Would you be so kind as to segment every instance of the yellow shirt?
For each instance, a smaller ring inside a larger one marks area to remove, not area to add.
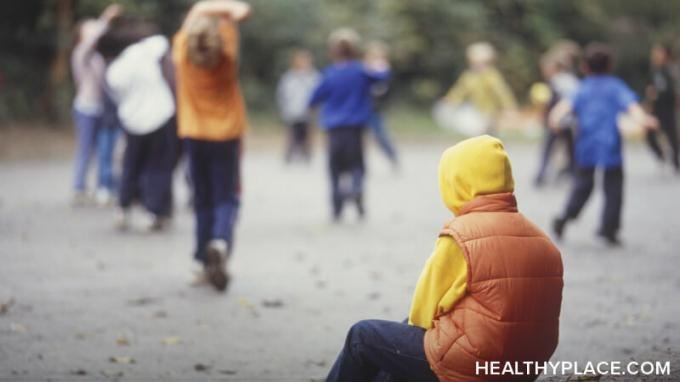
[[[208,70],[194,66],[188,59],[188,45],[186,32],[182,29],[175,35],[173,43],[173,58],[175,65],[177,82],[178,124],[178,135],[182,138],[188,138],[213,141],[221,141],[239,138],[246,132],[247,125],[245,108],[238,81],[238,63],[239,41],[238,30],[234,23],[223,21],[220,26],[220,31],[224,44],[224,61],[215,68]]]
[[[451,237],[441,237],[436,242],[434,252],[427,261],[421,274],[412,299],[411,309],[409,315],[409,324],[426,329],[431,329],[434,318],[451,310],[454,305],[465,294],[468,274],[467,264],[462,250]]]
[[[473,105],[481,112],[493,117],[505,110],[513,109],[517,107],[517,102],[510,88],[498,70],[492,67],[478,71],[468,70],[463,73],[454,85],[449,91],[445,98],[449,102],[457,104],[468,100]]]

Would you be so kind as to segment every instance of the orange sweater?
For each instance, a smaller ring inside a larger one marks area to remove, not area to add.
[[[238,63],[239,41],[237,26],[231,22],[221,21],[220,31],[224,44],[224,54],[225,58],[221,64],[214,69],[208,70],[194,66],[188,59],[187,48],[187,31],[181,30],[175,35],[173,43],[173,59],[175,64],[177,81],[178,125],[178,133],[181,138],[188,138],[212,141],[224,141],[242,137],[247,129],[246,112],[238,81]]]

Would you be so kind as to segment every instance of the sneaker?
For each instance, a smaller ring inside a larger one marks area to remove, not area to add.
[[[362,220],[365,218],[366,213],[363,201],[363,199],[362,195],[358,195],[355,199],[356,205],[357,207],[357,211],[359,219]]]
[[[228,255],[228,245],[225,240],[215,239],[209,242],[206,249],[206,254],[205,271],[209,281],[217,290],[222,292],[226,290],[230,278],[226,270],[226,262]]]
[[[553,220],[552,226],[553,232],[557,240],[561,240],[563,236],[565,227],[567,222],[567,219],[562,217],[558,217]]]
[[[610,247],[620,247],[622,246],[622,242],[618,238],[617,234],[613,233],[609,233],[601,230],[597,232],[597,236],[602,239],[603,239],[606,245]]]
[[[115,221],[115,225],[118,230],[123,231],[127,230],[129,228],[130,224],[130,214],[128,209],[121,208],[116,212]]]
[[[146,231],[151,232],[156,232],[163,231],[168,226],[170,221],[168,217],[152,214],[148,214],[146,220],[145,227]]]
[[[86,191],[76,191],[73,196],[72,201],[71,203],[73,207],[82,207],[88,205],[90,201],[90,199]]]
[[[100,188],[96,191],[95,196],[95,201],[98,206],[103,207],[111,206],[114,200],[113,195],[111,191],[105,188]]]
[[[211,285],[208,275],[205,269],[201,269],[193,272],[193,278],[191,282],[190,281],[190,286],[194,287],[198,287],[209,286]]]

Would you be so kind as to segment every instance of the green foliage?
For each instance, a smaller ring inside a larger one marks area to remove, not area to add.
[[[390,45],[395,77],[395,97],[416,107],[428,105],[446,91],[465,66],[465,46],[473,41],[488,40],[500,50],[499,67],[521,100],[532,82],[539,80],[538,59],[556,39],[569,38],[582,44],[595,40],[610,42],[618,54],[617,72],[640,91],[647,81],[649,45],[654,41],[663,40],[674,43],[680,27],[675,21],[680,17],[680,2],[660,0],[570,0],[252,0],[253,16],[242,27],[242,52],[241,75],[244,92],[251,110],[270,113],[273,109],[274,89],[279,76],[285,70],[291,50],[301,47],[311,49],[321,67],[327,64],[326,41],[328,34],[339,26],[352,26],[367,40],[380,38]],[[46,97],[69,98],[72,86],[62,83],[59,91],[44,92],[49,78],[49,68],[56,50],[56,6],[61,0],[25,0],[21,2],[0,1],[0,75],[3,79],[0,91],[0,120],[37,117]],[[189,0],[117,0],[130,12],[157,23],[165,34],[171,36],[180,24],[184,14],[193,2]],[[73,19],[96,16],[110,1],[103,0],[72,0]]]

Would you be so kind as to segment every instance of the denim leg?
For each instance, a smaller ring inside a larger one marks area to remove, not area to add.
[[[387,157],[392,161],[396,161],[397,159],[396,151],[386,131],[383,116],[379,113],[374,111],[371,115],[369,121],[369,125],[380,147]]]
[[[98,166],[98,187],[106,190],[113,191],[115,184],[113,173],[113,156],[118,135],[118,128],[113,127],[99,129],[97,136]]]
[[[73,114],[76,129],[77,139],[77,146],[75,160],[74,189],[78,191],[85,191],[86,187],[86,178],[91,158],[95,150],[95,143],[98,121],[99,117],[83,114],[74,109]]]
[[[543,147],[542,147],[540,167],[538,173],[536,177],[536,182],[540,183],[540,182],[544,181],[552,153],[555,142],[557,138],[557,133],[556,133],[550,129],[546,129],[544,137]]]
[[[364,320],[353,325],[348,334],[343,349],[327,377],[327,381],[332,382],[338,381],[367,382],[373,381],[377,378],[384,380],[389,376],[391,380],[402,381],[435,382],[439,380],[430,368],[425,355],[423,342],[425,330],[402,323],[379,320]]]
[[[648,145],[652,151],[654,155],[658,160],[663,161],[664,159],[664,154],[662,150],[658,141],[658,135],[657,131],[649,130],[646,133],[646,140]]]
[[[616,168],[605,169],[604,174],[604,185],[605,201],[600,232],[606,234],[616,235],[620,227],[621,212],[623,201],[623,170],[620,166]]]
[[[594,176],[595,168],[577,168],[573,177],[573,183],[571,191],[563,217],[569,219],[573,219],[577,217],[588,200],[592,192],[594,185]]]
[[[212,191],[210,185],[210,170],[208,158],[204,148],[205,142],[188,139],[185,142],[185,147],[188,160],[188,164],[192,187],[193,195],[193,203],[195,218],[195,230],[196,244],[195,259],[201,262],[205,262],[205,247],[212,236],[213,216],[213,209],[211,203],[212,197],[211,195]]]
[[[233,231],[237,220],[240,202],[239,192],[240,184],[240,142],[236,140],[224,142],[217,142],[213,143],[212,160],[210,164],[212,196],[212,204],[214,220],[214,224],[212,228],[211,239],[222,239],[228,242],[232,249],[234,238]]]

